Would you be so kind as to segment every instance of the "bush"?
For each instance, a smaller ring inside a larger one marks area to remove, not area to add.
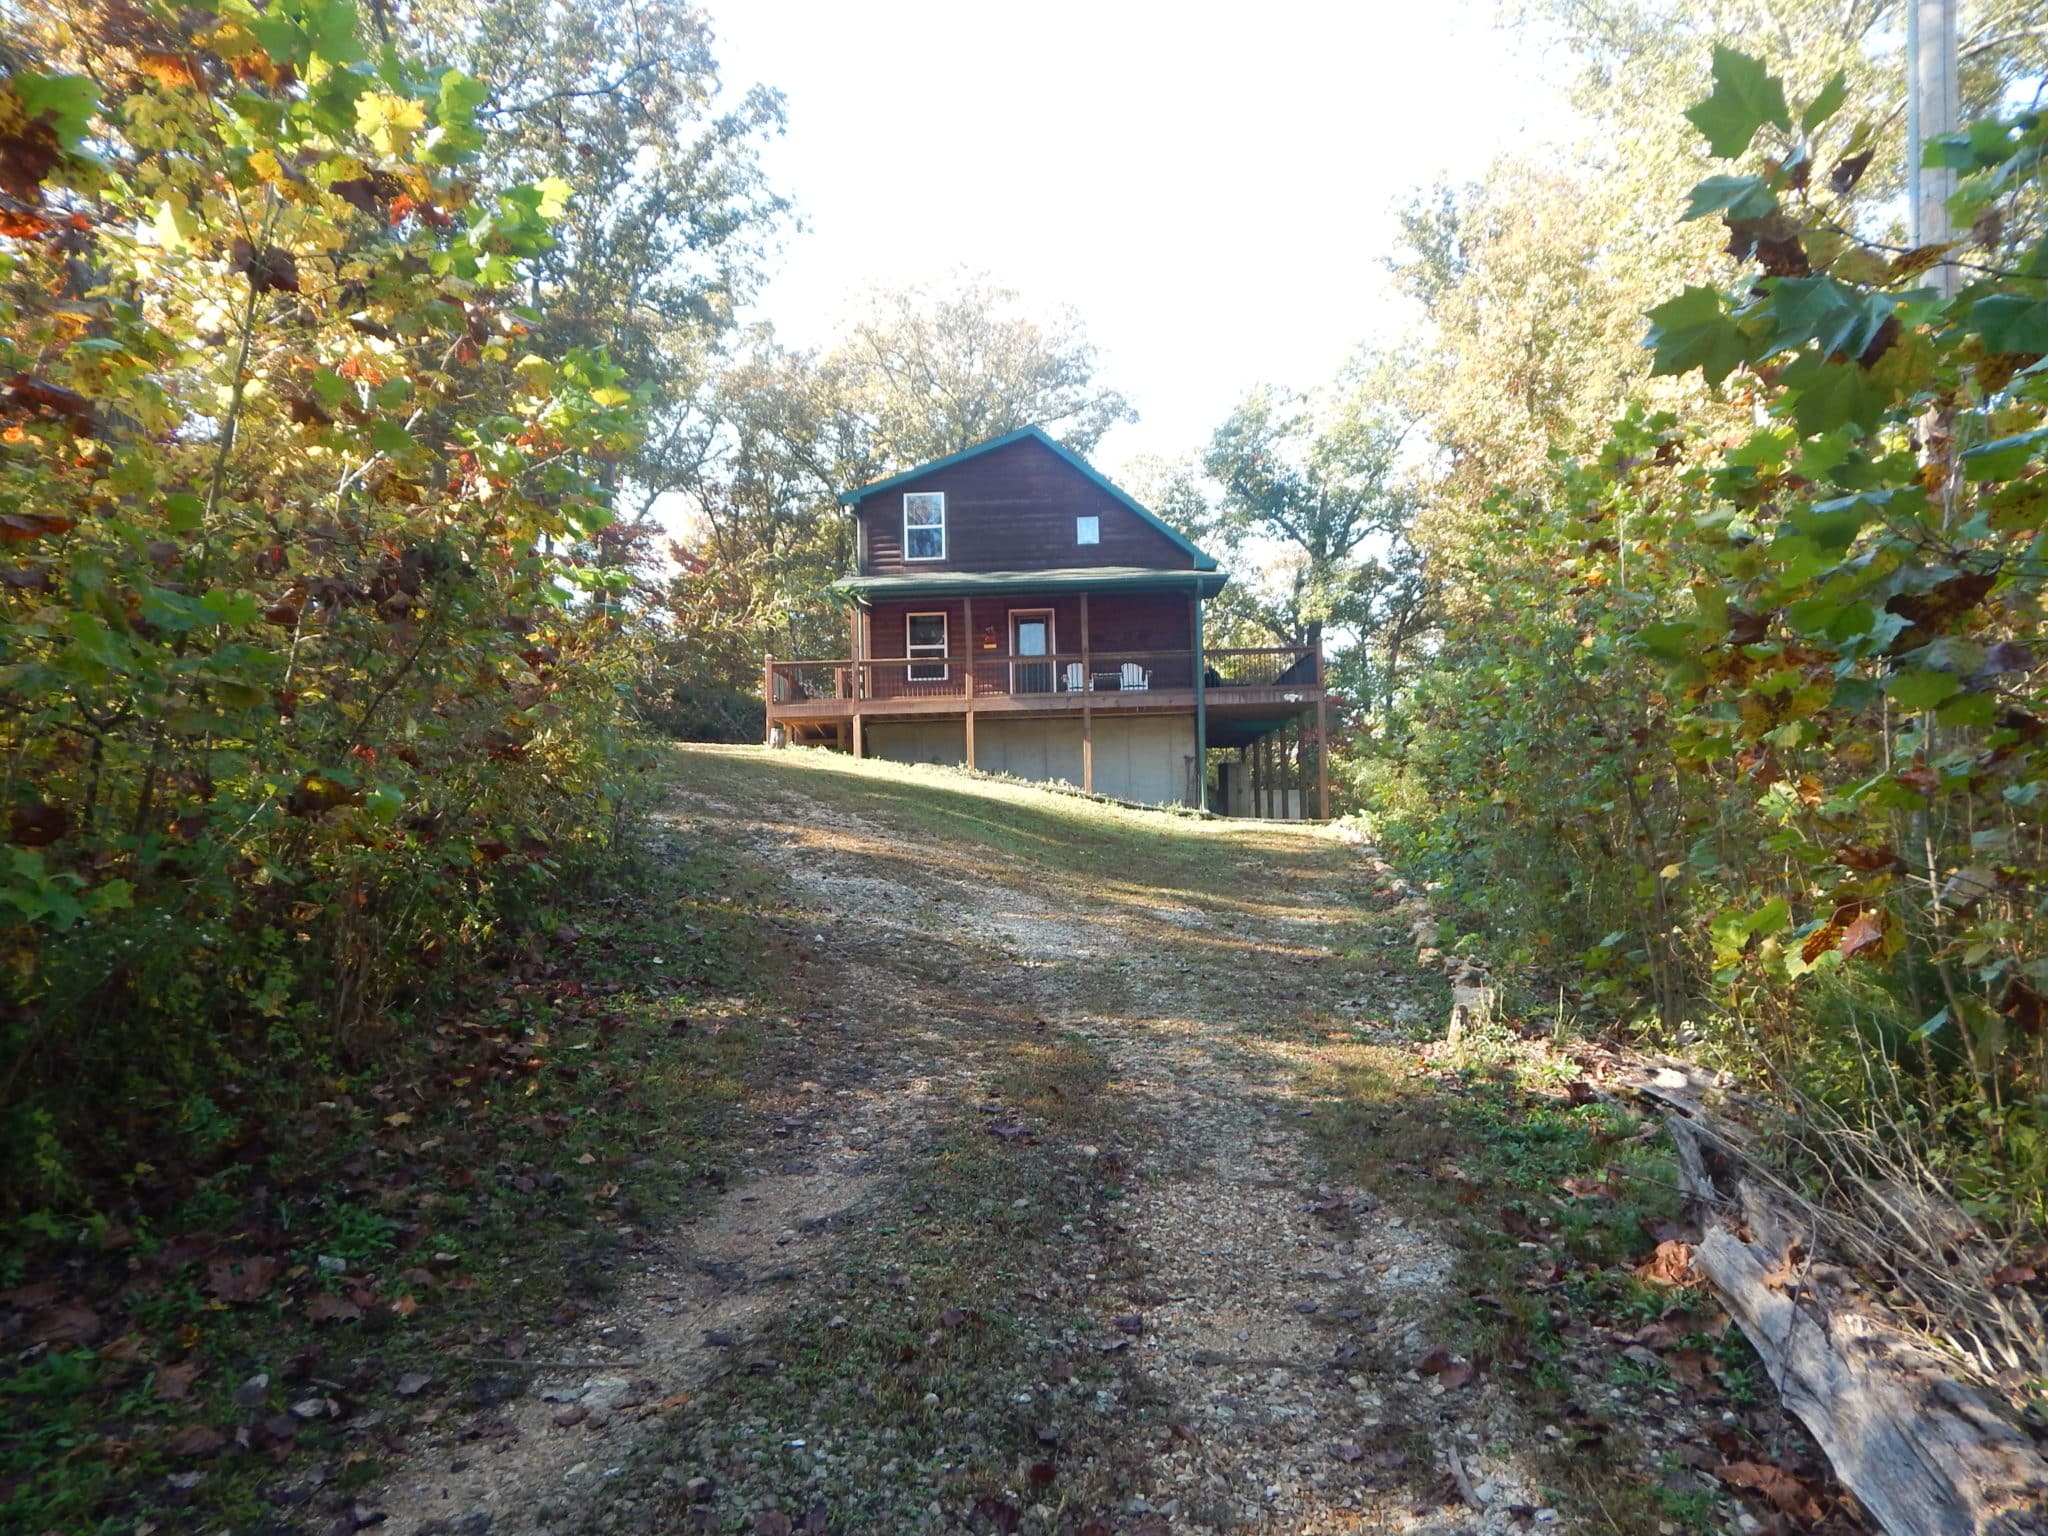
[[[0,88],[0,158],[9,176],[0,309],[0,526],[13,561],[0,574],[0,713],[10,845],[0,852],[0,1150],[9,1202],[58,1201],[152,1156],[205,1161],[404,1025],[399,1005],[496,938],[538,889],[609,844],[625,799],[617,564],[606,559],[608,465],[636,430],[636,402],[601,353],[536,356],[509,290],[569,193],[558,182],[482,196],[465,177],[483,87],[457,73],[428,71],[363,35],[345,0],[301,0],[248,14],[100,7],[85,32],[51,23]]]

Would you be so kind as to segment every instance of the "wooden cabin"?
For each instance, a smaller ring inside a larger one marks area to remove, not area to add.
[[[766,659],[763,688],[769,742],[817,743],[894,761],[958,764],[1152,804],[1210,805],[1239,814],[1299,815],[1310,802],[1327,817],[1326,714],[1322,656],[1316,648],[1213,649],[1204,644],[1203,607],[1227,582],[1213,559],[1041,430],[1032,426],[841,495],[855,522],[856,569],[835,584],[849,601],[849,655],[815,662]],[[1291,730],[1319,764],[1316,784],[1285,784],[1273,738]],[[1239,749],[1212,793],[1205,748]]]

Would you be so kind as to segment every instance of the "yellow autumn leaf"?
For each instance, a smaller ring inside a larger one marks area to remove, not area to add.
[[[365,93],[356,101],[357,128],[380,150],[387,155],[400,156],[408,151],[414,136],[426,126],[426,113],[423,104],[389,93]]]

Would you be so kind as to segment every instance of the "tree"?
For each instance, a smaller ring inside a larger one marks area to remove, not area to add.
[[[1254,603],[1265,627],[1284,644],[1316,645],[1332,627],[1367,636],[1391,626],[1402,637],[1384,652],[1395,665],[1422,599],[1418,562],[1406,539],[1415,506],[1411,485],[1420,438],[1416,420],[1394,389],[1402,367],[1397,359],[1362,352],[1320,401],[1272,387],[1254,391],[1213,435],[1202,466],[1222,492],[1202,530],[1241,564],[1258,561],[1262,568],[1237,601]]]
[[[691,474],[692,403],[719,365],[721,343],[760,281],[765,261],[784,227],[789,204],[768,186],[758,160],[761,146],[785,124],[781,94],[756,84],[733,97],[720,78],[709,17],[683,0],[657,0],[628,7],[514,0],[423,0],[407,14],[418,45],[488,85],[476,112],[487,173],[494,183],[573,184],[578,193],[561,212],[552,243],[521,272],[541,343],[552,350],[601,347],[653,401],[654,429],[613,467],[612,483],[640,509]]]

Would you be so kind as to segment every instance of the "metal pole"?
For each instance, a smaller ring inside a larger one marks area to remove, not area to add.
[[[1207,809],[1206,774],[1206,729],[1207,711],[1205,674],[1206,668],[1202,596],[1198,588],[1192,599],[1193,615],[1195,718],[1195,806]]]
[[[1927,141],[1955,131],[1959,125],[1956,0],[1912,0],[1908,31],[1908,184],[1914,246],[1945,244],[1955,238],[1947,205],[1956,188],[1953,170],[1922,165]],[[1952,263],[1945,262],[1930,270],[1927,278],[1946,297],[1954,294],[1958,276]]]

